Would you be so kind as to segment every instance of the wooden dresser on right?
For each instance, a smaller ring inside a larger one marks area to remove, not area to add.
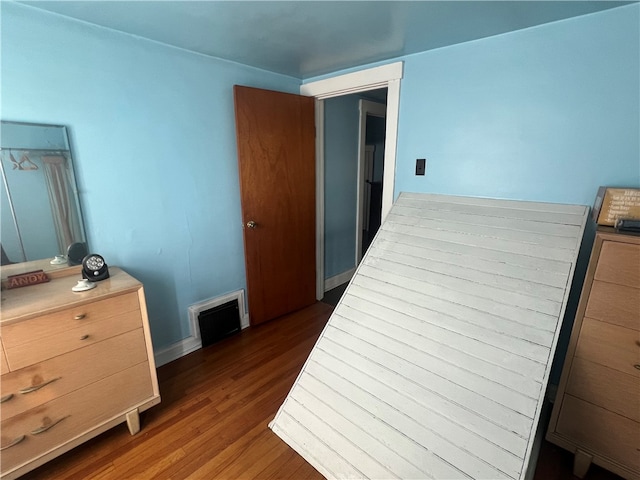
[[[640,236],[617,233],[612,229],[600,229],[597,233],[568,349],[547,435],[549,441],[575,453],[574,474],[582,478],[592,462],[627,479],[640,479]]]

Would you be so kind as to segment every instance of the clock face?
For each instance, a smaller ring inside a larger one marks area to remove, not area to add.
[[[90,270],[95,271],[101,269],[104,265],[105,264],[104,259],[100,256],[96,255],[92,255],[85,260],[85,267]]]

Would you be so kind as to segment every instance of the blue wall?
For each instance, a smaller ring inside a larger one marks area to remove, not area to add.
[[[395,197],[402,191],[438,193],[592,205],[600,185],[640,187],[640,5],[635,4],[593,14],[397,59],[404,61],[404,76],[401,83]],[[551,375],[551,383],[558,383],[594,235],[594,226],[589,224],[582,248]],[[425,177],[415,177],[415,158],[427,158],[427,172]],[[305,83],[327,77],[307,79]]]
[[[355,247],[357,192],[357,177],[359,122],[359,95],[348,95],[325,100],[325,266],[325,278],[329,278],[354,268],[355,264]]]
[[[368,98],[362,94],[351,94],[325,100],[325,236],[324,266],[325,280],[355,268],[355,245],[357,202],[357,177],[359,137],[359,100]],[[384,119],[369,116],[366,126],[366,143],[376,145],[374,179],[381,181],[384,155]]]
[[[104,256],[109,264],[124,267],[145,284],[155,350],[164,348],[190,335],[187,310],[189,304],[245,287],[245,278],[235,136],[232,85],[239,84],[298,93],[300,80],[183,51],[9,2],[2,2],[2,119],[66,125],[69,129],[90,248]]]
[[[401,91],[395,195],[403,191],[442,193],[592,205],[599,185],[640,186],[639,110],[640,100],[639,5],[635,4],[525,30],[406,57]],[[427,173],[423,178],[415,175],[415,158],[427,158]]]
[[[103,254],[111,265],[121,265],[145,283],[155,349],[160,349],[189,336],[186,306],[245,286],[244,267],[231,85],[240,84],[297,93],[300,80],[187,52],[60,17],[14,3],[2,2],[2,119],[68,125],[91,249]],[[401,93],[395,192],[418,191],[590,204],[599,185],[640,185],[639,104],[639,7],[638,4],[394,60],[406,61]],[[414,177],[415,159],[427,157],[427,176]]]
[[[599,185],[640,187],[640,6],[637,4],[407,57],[401,87],[395,195],[402,191],[439,193],[592,205]],[[553,384],[558,384],[588,260],[595,229],[589,225],[577,267],[550,379]],[[415,158],[427,158],[427,176],[415,177]]]

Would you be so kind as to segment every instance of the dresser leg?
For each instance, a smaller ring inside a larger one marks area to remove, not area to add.
[[[140,421],[138,409],[136,409],[131,411],[126,414],[126,419],[127,425],[131,435],[134,435],[140,431]]]
[[[579,478],[583,478],[586,474],[591,464],[593,456],[579,449],[577,449],[575,453],[574,459],[573,474]]]

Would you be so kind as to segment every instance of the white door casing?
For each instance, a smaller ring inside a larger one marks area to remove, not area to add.
[[[300,95],[313,96],[316,100],[315,118],[316,124],[316,294],[319,301],[324,295],[324,103],[324,99],[382,88],[387,88],[386,132],[385,139],[382,214],[383,222],[393,203],[394,192],[399,106],[400,84],[403,74],[403,61],[332,77],[300,85]]]
[[[365,192],[366,188],[365,161],[366,148],[365,144],[366,136],[366,128],[367,116],[386,117],[386,105],[366,100],[359,100],[359,135],[358,158],[357,196],[356,237],[355,265],[358,265],[362,257],[362,234],[365,222],[365,214],[368,215],[368,210],[365,206]]]

